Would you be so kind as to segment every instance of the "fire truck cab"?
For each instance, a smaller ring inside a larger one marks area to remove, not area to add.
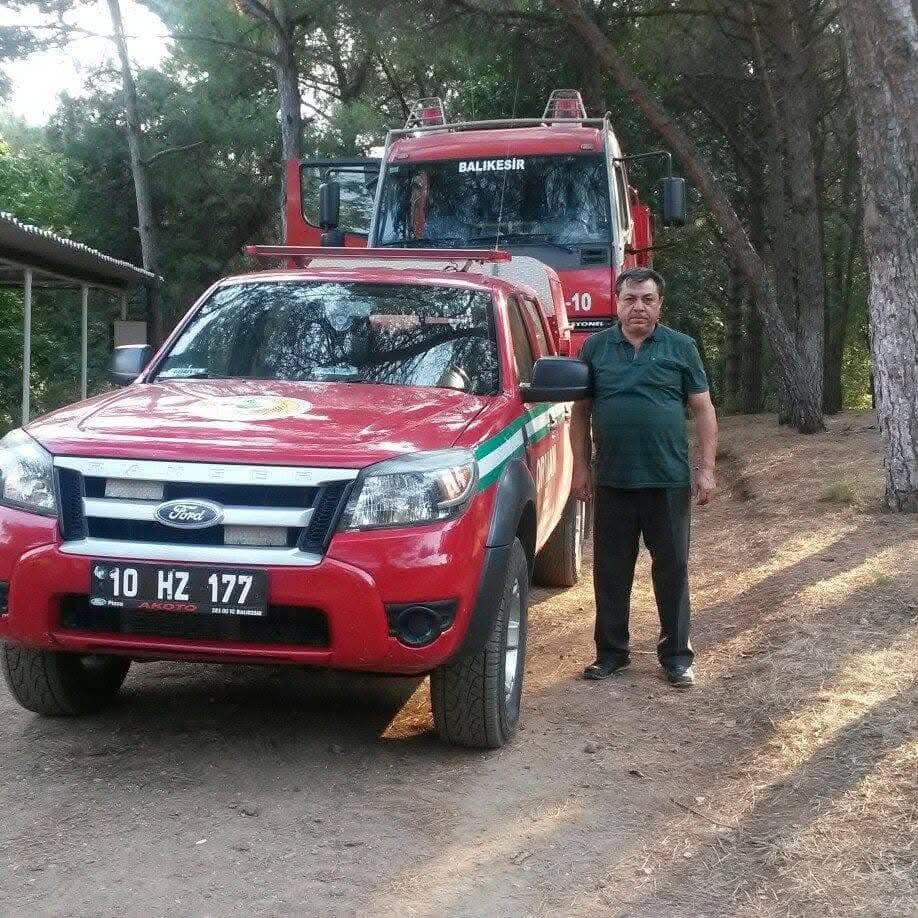
[[[416,104],[404,128],[389,131],[380,160],[318,160],[288,164],[287,237],[288,244],[421,248],[494,248],[537,259],[557,271],[573,332],[574,354],[588,335],[613,323],[616,315],[614,285],[617,274],[630,267],[650,265],[654,234],[651,211],[628,182],[627,161],[608,117],[588,118],[578,91],[558,90],[552,93],[542,118],[448,123],[441,99],[425,99]],[[674,176],[670,175],[660,183],[664,223],[685,222],[685,181]]]

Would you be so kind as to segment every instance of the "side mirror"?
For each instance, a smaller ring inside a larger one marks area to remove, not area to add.
[[[660,212],[663,224],[667,226],[683,226],[687,221],[687,191],[685,178],[669,176],[661,180],[659,188],[659,198]]]
[[[134,382],[149,362],[153,354],[153,348],[149,345],[126,345],[115,348],[111,357],[109,377],[114,384],[123,386]]]
[[[521,385],[522,398],[524,402],[565,402],[589,398],[592,394],[592,389],[589,364],[578,359],[565,357],[546,357],[537,359],[533,367],[532,382],[528,385]]]
[[[328,179],[319,186],[319,225],[324,230],[333,230],[338,227],[340,218],[341,187],[338,182],[333,179]]]

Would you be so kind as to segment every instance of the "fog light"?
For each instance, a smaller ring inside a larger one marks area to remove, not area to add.
[[[410,647],[421,647],[429,645],[441,635],[454,621],[457,603],[453,600],[435,602],[388,605],[386,609],[389,626],[389,633],[394,636],[402,643]]]
[[[7,582],[0,581],[0,615],[5,615],[8,611],[8,599],[9,583]]]
[[[429,644],[438,637],[441,632],[439,619],[433,611],[425,607],[419,606],[414,606],[402,611],[396,622],[396,634],[402,642],[410,646],[423,646]]]

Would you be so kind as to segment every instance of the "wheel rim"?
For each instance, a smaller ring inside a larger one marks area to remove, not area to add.
[[[519,580],[515,579],[513,585],[507,612],[507,635],[505,657],[505,693],[507,701],[511,701],[516,685],[518,677],[517,673],[520,648],[520,639],[522,612],[522,604]]]

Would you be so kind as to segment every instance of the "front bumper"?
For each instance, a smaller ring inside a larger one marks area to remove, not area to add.
[[[493,503],[493,489],[479,494],[461,518],[439,525],[336,535],[322,561],[312,568],[251,565],[268,571],[268,599],[270,606],[317,609],[327,624],[327,639],[322,647],[288,643],[257,643],[233,637],[207,638],[170,637],[156,634],[127,634],[79,628],[67,622],[66,608],[89,594],[91,558],[63,553],[56,521],[4,508],[0,510],[0,582],[9,582],[8,612],[0,615],[0,640],[46,649],[90,653],[114,653],[140,658],[236,662],[269,662],[309,664],[345,669],[406,674],[426,673],[450,659],[461,648],[476,605],[485,554],[485,544]],[[425,647],[408,647],[390,635],[386,605],[455,601],[455,618],[451,626]]]

